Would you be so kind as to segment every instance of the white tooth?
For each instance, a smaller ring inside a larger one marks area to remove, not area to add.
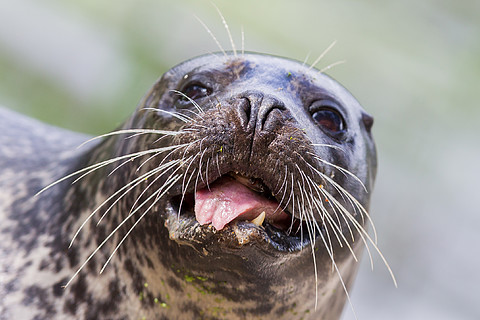
[[[266,214],[264,210],[261,214],[254,219],[250,221],[252,223],[256,225],[257,226],[261,226],[264,220],[265,220]]]

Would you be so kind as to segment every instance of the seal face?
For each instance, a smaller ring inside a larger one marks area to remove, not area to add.
[[[187,61],[166,72],[147,94],[133,115],[119,131],[107,135],[87,151],[68,154],[52,176],[60,180],[33,199],[38,189],[25,192],[20,198],[30,203],[30,211],[8,204],[3,207],[4,217],[15,226],[21,225],[15,218],[22,209],[23,224],[33,224],[39,219],[35,249],[42,252],[33,262],[6,271],[8,283],[0,292],[4,302],[2,315],[26,315],[39,318],[84,318],[107,317],[126,318],[285,319],[334,319],[340,316],[346,298],[345,291],[354,279],[356,256],[369,238],[364,228],[368,217],[369,198],[376,172],[376,153],[370,130],[373,120],[346,89],[327,76],[292,60],[260,54],[207,55]],[[30,253],[11,228],[2,230],[1,238],[14,243],[17,249]],[[25,280],[37,272],[48,272],[49,278]],[[2,254],[11,260],[16,255],[2,247]],[[12,187],[15,182],[0,180],[2,187]],[[34,216],[40,210],[45,211],[41,219]],[[47,157],[46,162],[59,163]],[[32,179],[22,182],[32,185]],[[72,185],[74,178],[82,178]]]

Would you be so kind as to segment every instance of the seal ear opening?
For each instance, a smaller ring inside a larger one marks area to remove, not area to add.
[[[368,133],[371,133],[371,129],[373,125],[374,121],[374,118],[370,115],[366,113],[362,113],[362,121]]]

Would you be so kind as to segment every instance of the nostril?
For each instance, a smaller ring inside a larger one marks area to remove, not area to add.
[[[256,120],[260,106],[261,106],[263,98],[263,94],[261,92],[251,91],[246,91],[237,98],[241,101],[240,102],[238,110],[240,119],[242,123],[242,125],[247,131],[251,131],[255,129]]]
[[[283,113],[284,107],[277,107],[277,106],[269,109],[269,110],[265,117],[262,118],[261,127],[260,129],[266,131],[272,131],[278,124],[283,118]]]
[[[251,116],[251,109],[252,107],[249,99],[247,98],[243,98],[244,102],[242,105],[243,111],[244,111],[245,123],[246,124],[248,123]]]
[[[251,120],[252,106],[251,102],[248,98],[244,97],[241,97],[237,100],[239,100],[237,110],[238,117],[240,120],[242,126],[246,131],[249,128]]]
[[[278,126],[278,121],[281,121],[283,119],[283,115],[286,109],[284,104],[276,98],[272,97],[267,97],[269,98],[265,98],[260,109],[258,118],[260,127],[259,129],[267,131],[272,131],[277,124]]]

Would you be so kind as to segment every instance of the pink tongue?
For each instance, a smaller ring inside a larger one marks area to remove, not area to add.
[[[277,210],[278,206],[277,202],[267,199],[230,177],[223,177],[210,186],[210,191],[206,188],[199,190],[195,193],[195,213],[197,221],[202,225],[210,223],[218,230],[223,229],[226,224],[236,219],[247,220],[251,220],[255,218],[265,210],[266,217],[286,215],[281,209]]]

